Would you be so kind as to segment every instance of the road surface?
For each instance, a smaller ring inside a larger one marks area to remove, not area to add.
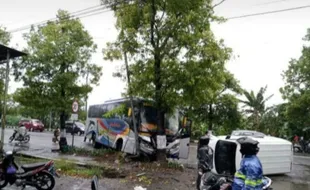
[[[280,190],[310,190],[310,157],[303,155],[295,155],[293,162],[293,170],[290,174],[286,175],[278,176],[270,176],[273,181],[273,187],[275,190],[279,189]],[[36,150],[51,149],[53,145],[52,141],[53,133],[49,132],[29,132],[31,139],[29,143],[22,146],[22,149],[26,151],[34,151],[34,155]],[[189,165],[195,167],[197,162],[196,159],[196,145],[190,145],[190,154],[188,160],[182,160],[181,162]],[[6,129],[5,134],[5,144],[6,142],[5,149],[8,150],[12,150],[16,146],[21,147],[13,143],[8,143],[8,138],[12,135],[13,131],[12,129]],[[82,136],[75,136],[74,140],[74,145],[80,147],[85,147],[90,148],[89,143],[83,143],[84,137]],[[68,144],[71,144],[72,140],[71,134],[67,134],[67,140]],[[68,190],[75,189],[75,190],[80,189],[77,187],[74,188],[68,185]],[[89,183],[86,181],[80,181],[80,185],[84,185]],[[66,186],[64,182],[63,182],[62,186]]]

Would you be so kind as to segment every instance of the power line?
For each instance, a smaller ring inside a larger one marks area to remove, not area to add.
[[[70,13],[70,16],[80,18],[84,18],[97,15],[108,12],[112,11],[110,8],[110,6],[112,5],[103,7],[103,5],[99,5],[91,7],[90,7],[80,10]],[[304,6],[296,7],[271,11],[262,12],[249,14],[237,16],[230,17],[226,18],[228,20],[244,18],[249,17],[259,16],[284,12],[292,11],[301,9],[310,8],[310,5],[306,5]],[[31,26],[38,26],[46,24],[48,21],[52,21],[58,19],[56,18],[51,18],[51,19],[39,22],[8,31],[8,32],[13,33],[25,30],[31,28]],[[95,9],[97,7],[101,7],[97,9]],[[86,11],[86,10],[90,10],[91,11]]]
[[[276,0],[272,1],[263,3],[256,4],[256,6],[258,6],[272,4],[280,3],[289,1],[291,0]]]
[[[249,17],[258,16],[272,14],[276,13],[285,12],[297,10],[301,9],[310,8],[310,5],[306,5],[304,6],[296,7],[284,9],[277,10],[271,11],[262,12],[249,14],[237,16],[225,18],[228,20],[237,19]]]
[[[80,10],[69,13],[69,15],[75,17],[91,13],[97,11],[101,11],[106,8],[101,5],[96,5],[98,6],[94,6],[90,7]],[[31,26],[38,26],[46,24],[49,21],[54,21],[58,19],[54,17],[55,18],[52,18],[42,21],[28,25],[24,26],[11,30],[10,30],[7,32],[13,33],[17,32],[31,28]],[[94,9],[94,8],[98,8],[99,9]]]
[[[107,12],[112,11],[110,8],[114,6],[116,6],[122,2],[113,2],[115,3],[105,3],[91,7],[90,7],[80,10],[70,13],[68,14],[72,17],[83,18],[100,14]],[[56,18],[53,18],[46,20],[36,23],[21,27],[16,29],[10,30],[7,32],[13,33],[29,29],[33,26],[38,26],[46,24],[49,21],[54,21],[58,19]],[[130,2],[132,0],[126,0],[122,3]],[[92,13],[94,14],[86,15],[84,14],[89,14],[87,13]],[[97,9],[94,9],[92,8],[96,8],[96,7],[101,7]],[[91,11],[85,12],[83,11],[89,10],[90,10]],[[94,10],[91,10],[89,9],[93,9]],[[80,14],[78,14],[75,13],[79,13]],[[106,9],[108,10],[103,10]],[[86,16],[81,16],[84,15]],[[97,11],[99,12],[96,12]],[[94,13],[95,12],[97,13]]]

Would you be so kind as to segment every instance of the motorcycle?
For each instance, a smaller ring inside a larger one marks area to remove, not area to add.
[[[209,144],[209,140],[210,140],[208,135],[205,135],[199,139],[198,147],[197,151],[198,167],[198,174],[197,178],[196,185],[197,190],[231,190],[234,177],[234,176],[229,173],[230,172],[225,172],[222,174],[216,174],[212,172],[213,164],[214,151],[208,146]],[[264,185],[263,190],[271,190],[272,188],[271,187],[272,181],[269,177],[264,177],[263,180]],[[228,161],[226,160],[222,160],[226,162]],[[217,163],[220,164],[224,164],[222,163]]]
[[[52,190],[55,185],[55,180],[54,176],[59,177],[59,176],[56,172],[54,165],[54,161],[51,160],[47,162],[42,163],[38,163],[23,165],[19,167],[15,161],[14,154],[12,151],[8,151],[4,154],[4,158],[0,166],[0,189],[5,187],[9,184],[11,185],[15,184],[17,186],[23,186],[23,190],[27,185],[34,187],[39,190]],[[17,171],[21,169],[21,172]]]
[[[30,140],[30,136],[31,135],[27,134],[27,130],[24,135],[19,135],[19,134],[18,130],[14,129],[14,131],[12,135],[9,139],[9,143],[11,143],[13,140],[21,142],[28,143]]]

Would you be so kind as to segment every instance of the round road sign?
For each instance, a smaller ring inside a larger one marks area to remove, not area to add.
[[[74,113],[78,112],[78,102],[76,101],[74,101],[72,105],[72,110]]]

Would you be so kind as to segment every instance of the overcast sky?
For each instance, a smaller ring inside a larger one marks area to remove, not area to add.
[[[270,105],[280,103],[283,101],[279,92],[279,88],[283,85],[281,74],[287,67],[289,60],[300,56],[303,43],[302,39],[305,34],[308,27],[310,28],[310,8],[280,13],[260,16],[228,20],[225,24],[213,25],[213,30],[217,38],[221,38],[225,40],[226,45],[232,48],[235,56],[228,62],[227,67],[235,76],[240,82],[243,88],[257,92],[261,86],[268,85],[268,89],[267,94],[275,94],[269,103]],[[93,55],[92,62],[102,66],[103,72],[99,86],[95,87],[89,98],[89,105],[99,103],[112,98],[119,98],[126,84],[116,78],[111,77],[114,70],[123,63],[117,62],[112,63],[103,60],[101,51],[105,46],[106,42],[116,40],[117,32],[114,27],[115,21],[112,11],[107,11],[103,13],[83,18],[81,20],[85,27],[94,38],[94,40],[98,47],[97,53]],[[99,0],[4,0],[0,0],[0,24],[11,30],[49,19],[54,18],[58,9],[63,9],[72,12],[101,4]],[[227,0],[215,9],[216,13],[221,16],[230,17],[254,13],[310,5],[310,0]],[[25,42],[22,37],[22,33],[28,32],[30,30],[23,30],[25,31],[13,33],[13,38],[11,44],[14,48],[17,43],[20,48],[25,47]],[[17,87],[23,87],[21,83],[10,82],[10,92],[14,92]]]

